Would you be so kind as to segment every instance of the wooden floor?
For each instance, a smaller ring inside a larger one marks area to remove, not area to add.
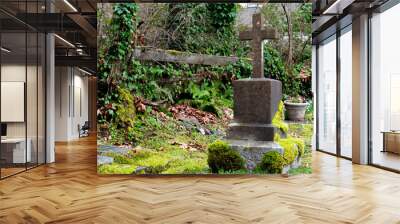
[[[202,177],[162,177],[96,176],[96,154],[95,139],[91,138],[78,142],[57,145],[57,163],[40,167],[10,178],[0,181],[0,223],[121,223],[239,223],[370,223],[377,224],[400,223],[400,175],[372,167],[353,165],[348,161],[320,153],[314,154],[314,173],[310,175],[301,175],[292,177],[270,176]]]
[[[2,179],[4,177],[11,176],[11,175],[25,171],[26,170],[25,166],[24,168],[10,168],[6,167],[8,168],[1,168],[1,175]]]

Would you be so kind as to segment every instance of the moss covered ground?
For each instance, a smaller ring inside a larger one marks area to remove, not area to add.
[[[216,123],[201,126],[211,131],[211,133],[205,134],[179,120],[169,116],[163,118],[153,115],[146,115],[141,118],[141,125],[135,132],[140,133],[135,142],[130,145],[122,146],[130,148],[126,154],[121,154],[110,152],[104,155],[115,159],[112,164],[106,164],[98,166],[98,173],[103,174],[205,174],[212,173],[207,161],[208,157],[207,147],[216,140],[222,138],[225,134],[227,123],[225,119],[217,119]],[[302,167],[290,170],[288,173],[292,175],[304,173],[311,173],[311,148],[312,124],[288,124],[288,134],[294,138],[298,138],[303,139],[305,143],[304,152],[302,156]],[[218,172],[226,174],[245,174],[249,171],[243,170]],[[109,145],[111,140],[99,140],[99,144]],[[290,144],[291,141],[282,138],[280,141]],[[284,159],[293,160],[293,155],[288,155]],[[264,173],[256,170],[254,173]]]

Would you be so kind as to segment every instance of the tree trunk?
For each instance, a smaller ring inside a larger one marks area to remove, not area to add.
[[[289,68],[291,68],[293,63],[293,29],[292,24],[291,11],[286,3],[282,3],[282,7],[285,14],[287,24],[288,30],[287,28],[288,40],[288,45],[287,60],[287,64]]]

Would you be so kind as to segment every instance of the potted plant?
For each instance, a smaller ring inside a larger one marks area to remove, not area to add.
[[[286,119],[292,121],[304,121],[305,119],[305,114],[308,103],[305,100],[305,98],[299,95],[295,95],[290,97],[285,101],[284,102],[286,114]]]

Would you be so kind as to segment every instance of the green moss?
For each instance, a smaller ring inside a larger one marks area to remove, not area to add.
[[[174,163],[170,164],[169,168],[162,172],[164,174],[200,174],[204,173],[204,174],[208,173],[208,169],[207,161],[201,158],[187,158],[183,160],[176,160]]]
[[[114,164],[108,164],[100,165],[98,168],[98,173],[101,174],[131,174],[136,170],[137,166],[133,165],[123,164],[118,164],[112,163]]]
[[[300,138],[307,142],[311,142],[313,133],[313,124],[306,124],[293,123],[289,124],[289,135],[298,138]]]
[[[284,151],[283,156],[284,161],[285,161],[284,165],[288,165],[295,161],[295,160],[299,153],[298,147],[295,141],[293,141],[293,138],[288,138],[286,139],[282,139],[278,142],[282,147]]]
[[[239,169],[241,170],[229,171],[225,171],[221,170],[217,173],[220,174],[227,174],[236,175],[240,175],[249,174],[249,171],[245,169]]]
[[[312,161],[312,152],[311,148],[313,131],[313,127],[314,127],[312,123],[302,124],[296,123],[292,123],[290,124],[289,125],[289,135],[302,140],[303,142],[304,140],[304,144],[300,144],[300,146],[304,145],[304,153],[301,153],[301,150],[300,152],[302,159],[302,166],[305,167],[311,167]]]
[[[172,55],[176,56],[185,55],[185,52],[183,52],[175,50],[167,50],[166,52]]]
[[[114,162],[113,166],[99,167],[99,173],[118,173],[118,170],[122,170],[123,174],[131,173],[134,172],[136,167],[145,167],[142,173],[149,174],[185,174],[208,173],[209,168],[207,164],[207,155],[203,152],[200,151],[190,152],[177,146],[171,146],[170,149],[166,149],[161,151],[157,151],[145,149],[141,149],[141,151],[137,152],[132,151],[125,155],[123,155],[116,153],[107,153],[106,155],[114,158]]]
[[[116,155],[112,158],[114,158],[114,162],[120,164],[131,164],[133,163],[132,159],[129,158],[125,156],[121,155]]]
[[[289,126],[284,122],[284,104],[281,100],[278,106],[278,110],[275,115],[272,121],[272,124],[277,128],[283,133],[287,134],[289,130]]]
[[[135,114],[136,110],[133,97],[129,90],[121,87],[119,89],[118,87],[119,102],[115,105],[116,111],[115,124],[117,124],[121,125],[125,127],[132,127],[134,124]]]
[[[245,168],[245,164],[244,160],[240,155],[239,153],[233,150],[232,149],[227,143],[223,141],[218,140],[208,146],[208,164],[210,168],[213,173],[217,173],[220,171],[231,171],[240,170]]]
[[[277,142],[279,142],[281,138],[280,134],[279,133],[275,133],[274,137],[274,141]]]
[[[297,138],[288,138],[292,141],[297,145],[298,151],[299,156],[303,156],[305,151],[305,144],[304,140]]]
[[[264,171],[268,173],[281,173],[284,165],[285,165],[285,161],[283,157],[279,152],[275,151],[270,151],[266,153],[265,153],[260,164],[258,165],[257,169],[263,170]]]
[[[170,160],[170,157],[158,154],[156,155],[154,155],[147,158],[146,159],[138,160],[136,164],[139,166],[147,167],[146,172],[146,173],[153,174],[159,174],[168,168],[168,164]]]

